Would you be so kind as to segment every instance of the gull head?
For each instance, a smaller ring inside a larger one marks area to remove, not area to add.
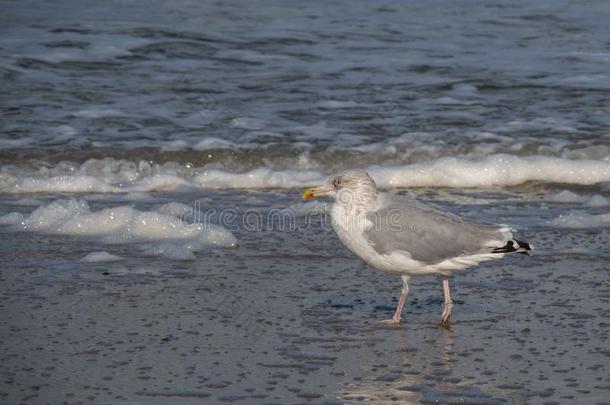
[[[337,203],[347,206],[360,207],[364,208],[372,206],[377,198],[377,190],[375,182],[367,173],[362,171],[348,170],[333,176],[327,181],[320,186],[308,189],[303,192],[303,198],[309,200],[319,196],[327,195],[335,199]]]

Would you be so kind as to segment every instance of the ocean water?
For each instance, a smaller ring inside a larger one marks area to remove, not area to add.
[[[24,1],[3,1],[0,16],[0,269],[2,314],[0,324],[0,398],[8,403],[397,403],[607,403],[610,392],[608,338],[610,323],[610,3],[594,1],[280,2],[142,1]],[[400,287],[399,280],[370,269],[340,244],[328,224],[328,201],[301,202],[300,188],[320,183],[332,173],[351,168],[367,170],[384,191],[415,194],[421,200],[474,219],[511,225],[536,246],[535,255],[487,263],[454,277],[455,315],[451,331],[436,328],[443,293],[436,278],[415,279],[401,328],[378,328],[373,321],[391,315]]]

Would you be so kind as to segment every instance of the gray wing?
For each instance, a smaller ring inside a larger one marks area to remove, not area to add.
[[[429,264],[436,264],[446,259],[482,253],[492,253],[505,243],[511,236],[505,227],[494,225],[473,222],[405,198],[394,197],[381,208],[368,214],[368,218],[372,224],[370,228],[364,231],[364,235],[379,254],[390,254],[395,251],[404,251],[409,253],[413,259]]]

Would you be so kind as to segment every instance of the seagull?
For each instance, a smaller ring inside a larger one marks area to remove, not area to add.
[[[390,325],[399,324],[409,291],[409,277],[423,275],[441,275],[444,294],[444,305],[439,324],[449,328],[453,307],[449,286],[449,276],[455,272],[474,266],[481,262],[501,258],[507,253],[527,254],[533,247],[528,243],[513,238],[513,230],[506,226],[475,222],[423,204],[411,197],[379,192],[374,181],[366,172],[350,170],[335,175],[321,186],[303,191],[303,198],[307,200],[326,195],[334,198],[331,213],[332,225],[340,240],[354,253],[375,269],[400,276],[402,280],[402,291],[393,317],[380,323]]]

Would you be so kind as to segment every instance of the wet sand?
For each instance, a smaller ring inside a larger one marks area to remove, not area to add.
[[[452,285],[456,304],[452,329],[446,330],[435,326],[442,304],[441,281],[435,277],[415,278],[401,327],[379,327],[374,321],[392,316],[400,286],[399,279],[370,269],[342,246],[333,233],[315,224],[303,231],[281,232],[268,230],[236,232],[240,247],[200,252],[197,261],[175,261],[134,256],[131,245],[92,245],[83,239],[3,231],[1,283],[1,397],[3,403],[185,404],[404,403],[607,403],[610,392],[608,337],[610,319],[607,258],[576,253],[563,255],[544,253],[558,244],[581,243],[603,252],[609,241],[605,229],[564,231],[547,228],[531,228],[525,235],[536,243],[537,253],[531,257],[517,256],[486,264],[453,278]],[[126,259],[111,263],[84,263],[79,260],[89,252],[103,249]],[[278,194],[255,193],[250,205],[272,203]],[[221,192],[214,199],[220,207],[236,195]]]

